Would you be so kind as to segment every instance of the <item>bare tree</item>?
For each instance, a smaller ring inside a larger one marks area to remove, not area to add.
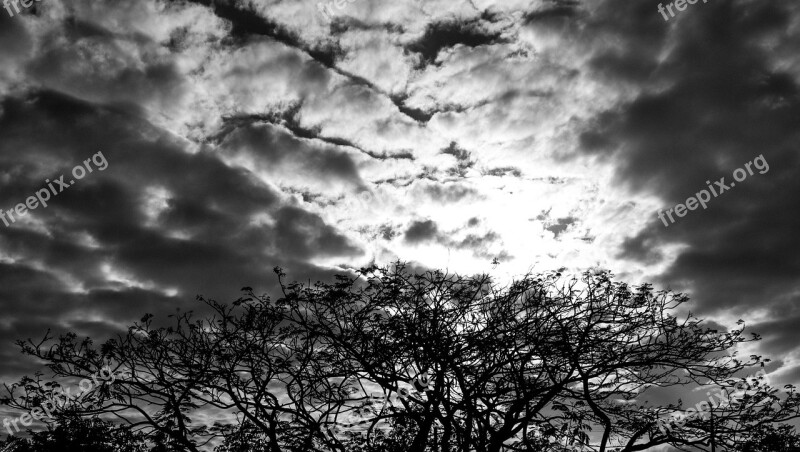
[[[48,341],[22,344],[25,352],[47,361],[57,377],[81,377],[102,365],[127,371],[130,375],[95,393],[86,414],[115,414],[150,436],[160,435],[180,450],[200,450],[216,438],[237,434],[248,441],[228,442],[231,448],[251,441],[254,450],[277,451],[381,450],[440,451],[563,450],[638,451],[666,443],[683,450],[737,450],[753,430],[798,417],[800,399],[791,386],[784,395],[759,380],[736,392],[739,375],[768,361],[754,355],[744,362],[727,353],[746,340],[742,328],[721,333],[691,315],[676,317],[687,297],[669,292],[655,292],[649,284],[633,288],[604,273],[585,272],[581,278],[566,278],[557,273],[526,276],[505,287],[496,287],[486,275],[465,277],[434,271],[415,274],[399,263],[393,267],[361,269],[355,276],[340,276],[334,283],[284,283],[285,274],[276,268],[282,292],[275,301],[246,287],[244,296],[230,305],[200,298],[214,313],[198,320],[190,313],[176,314],[173,326],[156,328],[148,315],[122,336],[95,350],[87,340],[79,344],[69,335],[50,346]],[[680,420],[676,416],[685,411],[680,401],[660,405],[648,402],[653,391],[688,389],[703,384],[727,395],[726,401]],[[215,427],[198,423],[210,412],[220,420]],[[35,397],[23,397],[18,403],[24,407],[37,402]]]

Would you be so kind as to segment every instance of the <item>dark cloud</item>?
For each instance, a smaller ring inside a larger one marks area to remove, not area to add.
[[[520,169],[512,167],[498,167],[500,168],[495,168],[485,171],[484,174],[491,176],[496,176],[501,177],[509,175],[515,177],[521,177],[522,173]]]
[[[659,249],[666,244],[687,245],[660,281],[669,287],[693,291],[696,312],[730,310],[740,313],[796,290],[800,267],[798,229],[800,225],[800,182],[793,175],[800,167],[798,149],[800,108],[795,77],[781,70],[764,40],[786,40],[797,7],[788,2],[710,2],[682,12],[679,18],[668,24],[656,14],[656,2],[630,2],[608,1],[601,10],[604,18],[592,26],[603,27],[612,20],[623,25],[614,30],[632,44],[612,56],[601,53],[594,61],[594,71],[641,82],[639,95],[628,103],[598,116],[581,138],[583,152],[612,159],[617,168],[617,181],[637,191],[659,196],[665,209],[680,203],[723,176],[731,183],[733,171],[763,154],[770,167],[769,173],[750,176],[731,190],[710,201],[707,208],[693,211],[666,229],[653,211],[650,227],[626,241],[621,256],[650,263],[662,257]],[[776,341],[791,344],[793,339],[784,336]]]
[[[399,109],[402,113],[420,123],[426,123],[438,112],[435,110],[430,110],[430,111],[410,106],[405,103],[409,97],[408,93],[395,93],[390,96],[390,98],[394,104],[398,106]]]
[[[458,146],[457,142],[451,142],[449,146],[441,151],[442,154],[451,155],[456,158],[460,162],[466,162],[470,160],[470,155],[469,151]]]
[[[259,15],[252,7],[248,8],[234,1],[192,0],[190,2],[210,7],[217,16],[230,22],[231,26],[231,35],[240,40],[246,40],[254,36],[265,36],[286,45],[306,52],[317,61],[328,67],[332,68],[341,50],[329,43],[324,46],[309,47],[296,32],[283,25],[271,18]]]
[[[258,128],[260,123],[272,124],[281,126],[286,129],[297,138],[304,139],[313,139],[336,146],[346,146],[356,149],[370,156],[371,152],[365,150],[352,141],[342,138],[323,135],[318,129],[303,127],[297,117],[301,106],[298,104],[292,106],[289,110],[260,115],[242,115],[224,118],[225,125],[222,132],[217,135],[216,139],[226,136],[234,131],[238,128]]]
[[[543,24],[550,25],[561,25],[571,23],[580,13],[580,1],[576,0],[555,0],[541,8],[534,11],[526,12],[523,17],[526,24],[538,26]]]
[[[100,150],[109,164],[103,172],[97,169],[49,200],[48,206],[29,212],[25,220],[0,229],[0,244],[6,256],[0,265],[0,299],[5,311],[0,338],[7,343],[20,338],[37,337],[52,325],[102,339],[145,312],[164,313],[178,307],[197,307],[193,300],[195,293],[223,299],[234,296],[242,285],[275,287],[268,270],[277,265],[323,278],[331,274],[308,263],[315,258],[348,258],[362,254],[360,249],[316,214],[282,202],[281,196],[247,169],[227,165],[213,149],[188,152],[181,143],[146,121],[123,112],[45,90],[21,98],[5,98],[0,108],[0,208],[9,209],[43,186],[46,178],[55,179]],[[319,152],[302,163],[312,169],[316,159],[333,174],[358,180],[351,161],[341,154]],[[16,357],[3,372],[12,372],[25,366]],[[4,348],[2,358],[16,354],[13,349]]]
[[[339,179],[357,186],[363,185],[352,158],[346,153],[327,146],[321,146],[298,137],[281,127],[268,124],[248,124],[231,131],[221,143],[220,150],[229,155],[242,155],[253,161],[257,169],[274,174],[286,171],[297,172],[302,171],[322,179]]]
[[[288,206],[280,209],[276,214],[277,222],[275,230],[277,234],[275,241],[285,255],[303,259],[315,256],[329,257],[334,256],[359,256],[363,253],[359,248],[349,242],[347,238],[341,235],[334,229],[326,224],[316,215],[295,207]]]
[[[767,353],[777,356],[782,356],[792,353],[800,343],[800,312],[796,307],[797,301],[795,298],[789,306],[785,304],[781,306],[780,312],[771,312],[777,319],[753,324],[749,329],[756,331],[763,337],[763,341],[760,345],[761,350]]]
[[[568,217],[556,219],[555,223],[544,228],[553,233],[557,237],[562,233],[568,229],[568,227],[577,222],[577,218]]]
[[[431,220],[425,220],[423,221],[415,221],[409,226],[404,235],[404,239],[407,243],[415,244],[435,241],[448,248],[471,251],[474,256],[481,259],[486,258],[501,257],[504,259],[511,257],[506,251],[501,251],[499,255],[495,253],[490,253],[489,248],[496,243],[501,241],[500,235],[493,231],[489,231],[482,234],[478,233],[469,233],[461,239],[452,237],[459,232],[459,230],[445,232],[441,231],[437,224]],[[473,227],[478,225],[479,221],[476,217],[468,221],[468,227]]]
[[[570,21],[568,32],[581,32],[576,28],[578,23],[585,24],[588,35],[595,39],[618,40],[626,43],[622,46],[600,46],[589,62],[589,68],[595,75],[613,85],[629,82],[647,84],[657,70],[661,69],[661,50],[671,44],[670,28],[657,11],[657,2],[650,1],[625,3],[618,0],[610,0],[602,3],[596,11],[596,17],[587,17],[584,13],[578,14],[580,21]],[[707,11],[697,11],[698,14],[713,14]],[[688,21],[695,21],[697,17],[684,18]]]
[[[499,235],[494,232],[489,232],[483,235],[469,234],[464,239],[457,242],[457,247],[476,250],[485,249],[486,247],[499,239]]]
[[[464,177],[467,171],[475,165],[475,161],[471,157],[470,152],[462,148],[455,142],[451,142],[449,146],[441,151],[442,154],[451,155],[456,159],[457,163],[455,167],[448,169],[448,175],[455,176]]]
[[[458,202],[468,197],[478,197],[479,195],[478,191],[474,188],[458,183],[449,183],[441,184],[431,183],[429,184],[425,184],[423,189],[426,194],[433,200],[440,203],[447,204]]]
[[[404,235],[405,241],[412,244],[419,243],[435,239],[437,237],[439,229],[435,222],[431,220],[426,220],[422,221],[416,221],[409,226]]]
[[[172,105],[180,101],[185,92],[184,79],[174,62],[156,52],[157,44],[141,37],[118,36],[94,23],[70,18],[64,25],[64,34],[52,33],[45,36],[40,44],[41,50],[26,66],[27,79],[44,87],[94,102],[125,104],[128,108],[139,109],[150,104],[169,111]],[[143,51],[136,53],[129,52],[121,43],[131,44],[133,40]],[[98,64],[98,54],[102,54],[101,64]]]
[[[422,66],[434,63],[437,57],[442,50],[453,47],[459,44],[472,47],[495,44],[506,42],[500,31],[488,31],[485,21],[480,18],[469,20],[454,20],[429,24],[423,36],[416,41],[408,45],[407,50],[420,54]]]
[[[0,41],[4,45],[0,45],[0,75],[3,74],[4,69],[13,68],[13,63],[20,60],[31,51],[33,45],[33,41],[23,22],[16,17],[10,17],[3,8],[0,13]]]

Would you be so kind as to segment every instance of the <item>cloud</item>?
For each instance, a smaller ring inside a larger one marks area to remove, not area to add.
[[[792,251],[798,247],[793,205],[799,203],[797,182],[787,175],[798,162],[793,144],[799,135],[792,122],[800,110],[796,78],[778,67],[770,49],[763,45],[764,39],[785,35],[798,8],[785,4],[744,2],[707,4],[686,13],[663,39],[655,39],[652,33],[641,31],[645,39],[626,55],[619,54],[613,66],[608,59],[597,68],[623,76],[629,60],[638,58],[642,46],[649,48],[648,55],[661,55],[661,62],[653,61],[647,70],[648,82],[640,85],[640,94],[616,108],[603,113],[588,127],[582,138],[583,152],[613,159],[617,180],[639,192],[648,192],[660,197],[665,209],[685,200],[706,187],[706,181],[726,177],[730,183],[732,172],[763,153],[773,171],[753,176],[711,202],[706,210],[694,211],[666,229],[653,214],[649,227],[627,241],[622,255],[642,262],[659,257],[658,250],[671,243],[686,245],[660,280],[676,288],[691,288],[696,298],[698,311],[732,310],[739,313],[752,307],[752,300],[796,290],[795,276],[800,270],[800,261]],[[640,14],[653,15],[649,9]]]
[[[353,159],[349,154],[329,146],[296,137],[284,128],[266,124],[247,124],[233,131],[222,141],[220,149],[225,155],[246,167],[269,174],[274,180],[293,181],[304,185],[309,179],[308,175],[314,175],[313,180],[333,182],[337,181],[356,186],[363,185]]]
[[[406,47],[409,51],[420,54],[422,64],[431,64],[435,62],[440,52],[444,49],[453,47],[457,45],[464,45],[470,47],[477,47],[483,45],[497,44],[503,42],[502,35],[499,31],[490,31],[485,29],[481,20],[477,19],[462,21],[457,20],[432,23],[428,25],[424,34],[421,38]]]
[[[271,287],[275,283],[265,276],[275,264],[322,277],[331,271],[313,264],[316,259],[343,259],[362,254],[359,247],[316,214],[293,204],[250,171],[224,162],[220,153],[203,150],[191,153],[184,143],[135,116],[45,90],[19,98],[5,98],[0,126],[0,206],[6,210],[44,185],[45,178],[55,179],[101,149],[109,164],[105,171],[94,171],[16,223],[0,230],[1,262],[4,268],[6,312],[1,334],[8,340],[38,336],[51,326],[58,330],[74,328],[86,334],[105,336],[120,329],[144,310],[162,312],[176,306],[190,307],[195,294],[220,297],[233,296],[237,286],[265,284]]]
[[[574,218],[566,217],[568,218],[560,218],[556,220],[556,223],[545,228],[547,230],[553,233],[557,237],[562,233],[567,230],[568,227],[573,224],[578,220]]]
[[[418,243],[435,239],[438,233],[438,227],[435,222],[428,220],[421,221],[415,221],[409,226],[404,235],[405,240],[410,243]]]

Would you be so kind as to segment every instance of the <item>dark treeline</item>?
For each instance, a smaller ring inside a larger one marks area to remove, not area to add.
[[[792,386],[781,392],[758,377],[750,378],[769,361],[757,355],[740,360],[733,351],[739,343],[759,340],[740,329],[719,332],[691,315],[679,317],[678,308],[689,300],[681,294],[654,291],[649,285],[631,287],[602,272],[587,272],[578,279],[554,273],[527,276],[500,288],[486,276],[459,276],[436,271],[416,273],[401,265],[374,267],[314,285],[286,282],[282,270],[276,269],[282,293],[274,299],[244,287],[242,297],[229,304],[197,298],[211,314],[177,313],[169,326],[157,327],[149,314],[122,335],[99,346],[72,334],[19,343],[24,353],[45,361],[54,378],[70,382],[108,368],[120,377],[97,384],[82,399],[60,405],[44,431],[6,441],[9,451],[206,451],[230,452],[339,451],[639,451],[668,444],[680,450],[762,452],[797,451],[798,438],[784,422],[799,417],[800,399]],[[52,399],[59,386],[36,375],[10,387],[5,404],[27,412]],[[725,397],[689,415],[692,405],[684,402],[699,384]]]

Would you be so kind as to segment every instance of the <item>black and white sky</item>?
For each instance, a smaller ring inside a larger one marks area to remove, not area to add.
[[[272,267],[281,265],[293,279],[316,280],[359,266],[401,260],[462,273],[490,272],[500,283],[532,270],[608,268],[622,279],[690,293],[693,312],[731,329],[740,318],[765,338],[757,350],[774,357],[773,381],[800,382],[800,2],[785,0],[701,0],[665,20],[654,0],[336,0],[184,1],[36,0],[30,8],[0,9],[0,209],[8,210],[100,151],[108,163],[8,226],[0,225],[0,379],[29,373],[32,365],[12,341],[42,335],[47,328],[100,338],[122,329],[147,312],[162,314],[195,307],[196,294],[232,301],[244,285],[266,290],[275,285]],[[667,227],[656,216],[724,177],[762,155],[770,171],[755,174]]]

